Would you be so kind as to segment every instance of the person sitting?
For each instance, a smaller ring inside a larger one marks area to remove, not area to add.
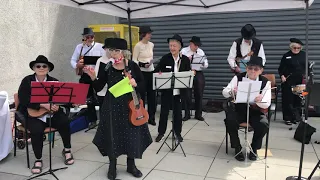
[[[248,78],[249,81],[262,81],[261,90],[259,95],[254,99],[255,103],[250,105],[249,116],[249,125],[253,128],[254,132],[252,141],[251,146],[254,153],[250,152],[249,159],[253,161],[257,159],[257,150],[261,148],[263,138],[267,132],[269,126],[267,121],[262,115],[261,111],[266,109],[270,106],[271,102],[271,83],[269,80],[260,74],[263,72],[263,61],[261,57],[251,57],[251,60],[247,63],[246,72],[240,73],[239,75],[235,75],[227,87],[223,89],[223,96],[227,98],[232,97],[233,94],[237,94],[237,84],[244,78]],[[225,121],[226,129],[230,136],[231,146],[233,148],[235,148],[235,158],[239,161],[244,161],[245,159],[243,153],[241,152],[242,148],[240,142],[238,134],[239,124],[247,122],[247,104],[235,104],[235,111],[228,112]]]
[[[51,110],[49,104],[30,103],[31,89],[31,81],[37,82],[58,81],[57,79],[48,75],[48,72],[50,72],[54,69],[54,65],[43,55],[39,55],[36,59],[37,60],[29,62],[29,66],[35,73],[27,76],[23,79],[20,85],[18,92],[19,104],[17,110],[25,116],[26,122],[21,122],[30,132],[31,141],[33,150],[36,158],[34,165],[30,171],[34,174],[38,174],[42,172],[43,163],[42,162],[43,137],[45,128],[48,127],[47,117],[48,119],[50,115],[44,115],[40,117],[31,117],[29,113],[28,114],[28,109],[39,110],[42,108],[46,109],[48,111],[53,111],[54,113],[52,117],[52,128],[57,129],[62,139],[64,146],[62,153],[65,165],[72,165],[74,162],[73,156],[71,153],[71,145],[70,140],[71,136],[68,116],[63,112],[62,108],[57,105],[52,105]]]

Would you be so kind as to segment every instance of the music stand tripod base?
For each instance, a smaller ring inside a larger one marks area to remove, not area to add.
[[[173,91],[174,93],[174,89],[183,89],[192,88],[193,82],[194,73],[191,71],[187,71],[185,72],[172,72],[164,73],[158,74],[160,73],[154,73],[153,76],[153,85],[154,83],[153,89],[158,90],[165,89],[169,89]],[[158,150],[157,155],[165,143],[173,153],[173,150],[174,152],[179,145],[185,157],[186,157],[186,155],[180,141],[177,142],[175,133],[173,129],[174,127],[174,97],[175,99],[174,94],[172,94],[172,123],[172,128],[170,132],[164,140],[164,141]],[[170,145],[166,142],[170,135],[172,135],[172,145],[170,148]]]

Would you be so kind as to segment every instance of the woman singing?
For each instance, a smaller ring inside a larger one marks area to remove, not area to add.
[[[152,87],[154,65],[149,63],[153,58],[153,51],[154,45],[151,41],[150,43],[151,35],[152,31],[150,27],[146,26],[142,26],[144,27],[140,27],[140,31],[139,32],[141,40],[141,41],[136,44],[133,53],[133,61],[135,61],[139,66],[141,70],[144,77],[145,83],[145,89],[144,89],[140,92],[142,100],[146,105],[146,101],[145,97],[147,93],[148,115],[149,113],[149,124],[156,126],[155,120],[156,104],[156,94]]]
[[[290,38],[290,50],[283,55],[278,71],[282,82],[281,86],[282,94],[282,105],[283,119],[287,125],[291,125],[291,124],[301,120],[301,114],[300,116],[301,108],[301,100],[299,96],[293,94],[292,90],[292,86],[303,84],[303,80],[305,73],[305,69],[306,63],[305,62],[306,55],[302,48],[303,44],[300,40],[295,38]]]
[[[22,81],[19,88],[18,93],[19,100],[20,102],[17,111],[23,114],[26,119],[27,117],[27,124],[22,124],[30,131],[30,135],[33,149],[36,159],[35,163],[31,170],[32,174],[37,174],[41,173],[43,165],[42,160],[43,138],[44,130],[48,125],[47,120],[48,116],[44,115],[40,117],[31,117],[28,112],[28,108],[36,110],[43,108],[50,110],[50,106],[49,104],[30,103],[31,89],[31,81],[39,82],[54,81],[58,81],[58,80],[48,75],[48,72],[54,70],[54,66],[44,55],[39,55],[35,61],[30,62],[29,66],[35,73],[31,75],[26,76]],[[71,149],[70,136],[71,138],[69,120],[67,116],[63,111],[58,105],[53,105],[51,109],[54,113],[52,117],[52,128],[57,129],[62,139],[64,146],[62,153],[65,165],[71,165],[75,162],[71,153]]]
[[[152,139],[147,124],[140,126],[133,126],[129,121],[129,111],[128,102],[132,99],[132,95],[129,93],[116,98],[108,91],[107,92],[100,113],[100,122],[95,136],[93,142],[98,148],[100,152],[103,156],[108,156],[110,161],[108,176],[109,180],[117,176],[116,171],[117,158],[121,155],[127,155],[127,172],[131,174],[135,177],[142,177],[142,172],[136,168],[134,159],[141,159],[143,153],[152,142]],[[90,76],[93,81],[93,86],[96,91],[100,91],[107,83],[110,88],[124,78],[124,70],[126,65],[131,70],[132,80],[131,78],[130,83],[139,93],[144,87],[142,74],[137,64],[132,61],[127,60],[125,57],[130,56],[130,52],[127,51],[127,42],[123,39],[115,38],[110,48],[111,58],[113,58],[113,65],[109,68],[105,68],[104,73],[99,73],[99,75],[96,79],[95,71],[91,68],[85,68],[84,71]]]

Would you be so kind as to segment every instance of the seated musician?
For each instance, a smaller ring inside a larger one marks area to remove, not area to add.
[[[223,91],[223,96],[228,98],[237,93],[237,84],[245,77],[252,81],[262,81],[261,90],[262,91],[255,99],[255,104],[250,104],[249,117],[249,125],[253,128],[254,132],[252,141],[251,146],[254,153],[251,152],[249,155],[249,159],[253,161],[257,159],[257,150],[261,148],[264,135],[267,133],[268,128],[268,124],[267,120],[263,117],[261,112],[269,107],[271,103],[271,85],[270,81],[266,78],[260,75],[263,71],[263,62],[261,57],[251,57],[251,60],[247,63],[246,72],[240,74],[233,77],[233,78],[226,88]],[[235,158],[239,161],[244,161],[245,157],[241,151],[242,149],[239,138],[238,134],[239,124],[247,122],[247,104],[243,103],[244,104],[235,104],[235,111],[229,112],[227,113],[227,117],[225,120],[225,124],[228,132],[230,136],[231,146],[233,148],[235,148]],[[228,114],[233,112],[235,114]]]
[[[34,165],[30,171],[34,174],[38,174],[42,172],[43,163],[42,162],[43,137],[45,128],[49,126],[47,121],[48,115],[43,115],[39,117],[30,117],[34,116],[28,112],[28,109],[39,110],[43,108],[49,111],[51,106],[48,104],[44,104],[30,103],[31,91],[31,82],[34,81],[38,82],[55,81],[59,81],[47,74],[54,69],[54,65],[43,55],[39,55],[36,60],[29,63],[29,67],[36,73],[26,76],[21,83],[18,91],[19,103],[17,110],[23,114],[26,119],[27,123],[22,122],[25,127],[30,131],[30,135],[33,149],[36,159]],[[65,148],[61,151],[64,158],[64,163],[67,165],[72,165],[74,161],[71,151],[70,137],[71,137],[68,117],[58,105],[53,105],[50,110],[54,112],[52,119],[52,127],[58,130],[61,137]]]

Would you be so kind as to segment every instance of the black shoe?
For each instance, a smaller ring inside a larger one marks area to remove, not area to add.
[[[185,121],[189,121],[187,120],[191,119],[190,115],[187,115],[181,120]]]
[[[195,120],[196,119],[200,121],[204,121],[205,119],[201,116],[195,116]]]
[[[241,153],[242,147],[237,147],[239,148],[235,148],[235,156],[236,154],[235,159],[239,161],[244,161],[245,159],[245,158],[242,152]]]
[[[110,160],[109,168],[108,173],[107,175],[108,179],[116,179],[117,175],[117,168],[116,170],[117,159],[113,160]]]
[[[155,140],[157,142],[159,142],[163,139],[164,135],[162,134],[158,134],[158,135]]]
[[[292,125],[292,122],[290,121],[285,121],[285,124],[288,125]]]
[[[89,126],[88,125],[88,129],[92,129],[96,127],[97,126],[97,122],[95,121],[96,122],[91,122]]]
[[[180,135],[176,135],[176,140],[177,138],[178,142],[183,142],[183,137],[179,134]]]
[[[253,150],[254,153],[250,152],[249,157],[250,160],[255,161],[257,160],[257,155],[256,157],[257,153],[257,150]]]
[[[127,172],[133,175],[134,177],[139,178],[143,176],[142,172],[138,169],[137,168],[135,165],[135,163],[134,159],[127,158]]]
[[[156,123],[154,119],[149,119],[148,123],[151,125],[156,126]]]

